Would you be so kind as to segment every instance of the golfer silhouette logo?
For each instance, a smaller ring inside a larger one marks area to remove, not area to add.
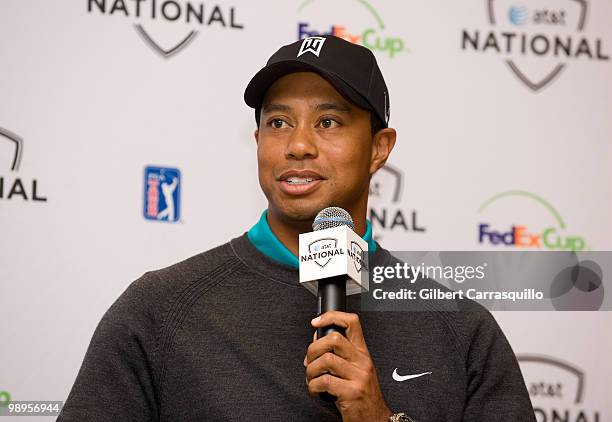
[[[166,204],[166,208],[157,215],[158,220],[166,219],[170,221],[175,221],[175,207],[173,194],[176,189],[178,185],[178,179],[174,176],[171,183],[166,183],[162,182],[161,187],[164,199]]]
[[[175,168],[157,167],[151,166],[145,168],[144,187],[144,217],[149,220],[163,221],[173,223],[178,221],[180,217],[180,171]]]

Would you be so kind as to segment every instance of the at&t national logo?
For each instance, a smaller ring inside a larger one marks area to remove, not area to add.
[[[388,163],[384,167],[379,170],[373,177],[370,184],[369,195],[369,210],[368,215],[373,227],[374,238],[380,241],[385,233],[402,232],[411,232],[424,233],[426,230],[419,218],[417,210],[405,208],[402,204],[401,199],[403,192],[403,181],[404,177],[401,170]]]
[[[356,44],[362,45],[377,53],[387,54],[391,59],[400,53],[408,51],[405,41],[400,37],[388,34],[383,19],[376,9],[367,0],[344,0],[325,3],[321,0],[303,0],[298,8],[300,16],[297,26],[297,34],[298,40],[319,35],[334,35]],[[330,16],[342,17],[343,21],[339,22],[335,19],[331,21]]]
[[[175,168],[149,166],[145,168],[144,177],[144,208],[143,213],[145,218],[149,220],[164,221],[174,223],[180,220],[180,195],[181,175],[179,169]]]
[[[39,202],[46,202],[47,198],[40,193],[39,189],[38,180],[34,178],[16,177],[15,175],[19,170],[22,158],[24,146],[24,141],[20,136],[6,129],[0,127],[0,200],[13,200]],[[2,168],[10,170],[3,175]]]
[[[571,63],[610,63],[610,57],[602,37],[586,34],[588,16],[591,3],[587,0],[532,0],[528,2],[518,2],[514,0],[483,0],[489,28],[463,29],[461,36],[461,47],[463,51],[483,53],[501,57],[513,74],[527,87],[535,93],[552,83],[563,70]]]
[[[335,255],[343,255],[345,251],[341,248],[338,248],[338,240],[334,238],[323,238],[313,242],[308,245],[308,251],[309,253],[300,257],[300,261],[303,262],[313,261],[321,268],[325,267]]]
[[[520,365],[533,406],[537,422],[602,422],[609,419],[602,419],[599,410],[586,407],[584,403],[585,394],[587,389],[585,372],[573,364],[554,357],[540,355],[520,354],[516,356]]]
[[[532,193],[524,191],[505,191],[490,198],[482,204],[479,211],[484,220],[478,224],[478,244],[506,247],[529,248],[571,251],[581,251],[587,247],[585,240],[582,236],[566,232],[566,224],[555,208],[546,200]],[[494,203],[497,209],[501,207],[506,210],[511,209],[518,209],[516,203],[521,200],[526,200],[532,202],[546,214],[550,223],[541,228],[532,224],[511,222],[504,226],[496,225],[490,222],[494,215],[496,210],[492,209]],[[490,216],[486,220],[484,216]]]
[[[347,252],[353,263],[357,272],[361,272],[362,268],[367,270],[367,266],[366,262],[367,258],[364,253],[364,251],[358,243],[351,240],[350,247]]]
[[[135,22],[134,27],[145,43],[164,58],[169,58],[185,48],[199,34],[199,28],[209,27],[236,30],[244,30],[244,25],[238,20],[236,7],[207,2],[178,0],[87,0],[87,13],[92,13],[129,18]]]

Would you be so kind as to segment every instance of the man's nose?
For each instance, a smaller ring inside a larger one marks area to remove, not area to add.
[[[313,129],[305,125],[298,125],[295,130],[293,130],[288,140],[285,153],[286,158],[301,160],[308,158],[316,158],[318,154]]]

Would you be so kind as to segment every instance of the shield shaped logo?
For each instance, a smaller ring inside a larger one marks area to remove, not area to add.
[[[357,271],[359,272],[365,267],[364,262],[365,257],[364,256],[364,252],[360,245],[356,242],[355,241],[351,241],[350,247],[351,251],[355,258],[353,258],[353,263]]]
[[[20,165],[23,149],[23,139],[19,136],[12,132],[6,129],[0,127],[0,139],[4,138],[14,144],[14,150],[10,168],[12,172],[13,171],[18,171]]]
[[[327,251],[329,251],[329,254],[324,254],[325,256],[321,258],[315,258],[314,262],[322,268],[326,266],[330,262],[332,258],[331,253],[337,246],[338,241],[334,238],[323,238],[309,244],[308,247],[309,253],[314,254],[322,254]]]
[[[396,203],[400,201],[403,189],[403,175],[401,170],[387,163],[373,176],[370,186],[369,194],[371,198],[383,200],[389,203]]]
[[[145,42],[150,47],[164,58],[169,58],[179,52],[187,46],[195,38],[199,31],[190,30],[187,35],[181,38],[172,46],[168,48],[162,47],[160,43],[155,40],[145,29],[141,24],[135,24],[134,26],[136,30]]]
[[[562,71],[566,67],[566,63],[544,57],[544,50],[551,48],[548,40],[542,35],[548,33],[552,35],[560,31],[584,31],[587,9],[587,0],[565,0],[561,1],[545,0],[537,0],[526,5],[512,0],[486,0],[486,5],[488,20],[491,25],[508,29],[516,29],[520,28],[521,32],[531,33],[533,37],[528,40],[521,40],[521,51],[525,51],[529,44],[537,57],[532,57],[525,60],[521,58],[510,58],[505,60],[506,64],[519,80],[531,90],[537,92],[551,83]],[[511,34],[518,39],[519,34]]]
[[[519,354],[517,358],[526,381],[531,396],[548,398],[546,405],[549,406],[554,405],[556,400],[565,406],[568,406],[580,404],[584,399],[585,387],[585,376],[584,371],[569,363],[550,356]]]

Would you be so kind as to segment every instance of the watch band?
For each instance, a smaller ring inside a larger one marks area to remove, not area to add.
[[[404,413],[397,413],[392,415],[391,415],[389,419],[389,422],[416,422],[411,418]]]

